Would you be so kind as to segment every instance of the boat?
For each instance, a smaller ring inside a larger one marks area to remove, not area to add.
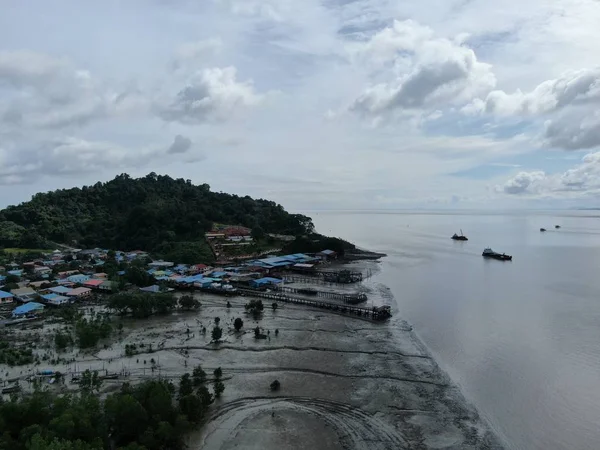
[[[562,227],[559,225],[555,225],[555,229],[559,229]]]
[[[544,228],[540,228],[540,232],[545,232],[548,231]]]
[[[503,261],[512,261],[512,257],[511,255],[507,255],[503,253],[502,254],[495,252],[490,248],[488,247],[489,248],[485,248],[482,254],[483,257],[495,259]]]
[[[459,241],[467,241],[468,239],[463,233],[461,228],[461,233],[462,234],[458,235],[455,233],[451,238],[451,239]]]

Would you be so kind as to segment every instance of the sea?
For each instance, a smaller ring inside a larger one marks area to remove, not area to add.
[[[395,298],[394,315],[408,321],[439,363],[509,449],[566,449],[571,450],[600,449],[600,211],[477,212],[473,211],[320,211],[306,213],[312,217],[318,232],[344,238],[365,249],[384,252],[389,255],[381,261],[377,280],[390,288]],[[485,247],[514,256],[511,262],[484,259],[481,254]],[[449,238],[462,230],[468,238],[467,242],[455,242]]]

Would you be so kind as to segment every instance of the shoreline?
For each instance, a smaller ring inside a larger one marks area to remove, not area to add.
[[[268,450],[313,448],[317,449],[354,450],[421,448],[502,449],[498,439],[434,359],[431,353],[398,311],[393,295],[388,287],[369,278],[360,287],[369,294],[369,303],[392,306],[394,314],[391,320],[381,323],[304,306],[282,303],[274,311],[267,302],[262,317],[257,320],[245,312],[244,305],[250,299],[243,297],[222,297],[209,294],[193,293],[203,306],[196,312],[180,312],[141,320],[123,318],[124,332],[110,347],[78,355],[72,352],[78,370],[106,370],[110,373],[128,372],[126,379],[106,380],[101,393],[106,394],[118,389],[124,381],[134,383],[158,376],[175,381],[199,364],[209,373],[218,367],[222,367],[225,392],[211,407],[204,424],[186,438],[190,450],[231,450],[235,448]],[[220,318],[223,334],[222,343],[210,343],[210,330],[216,317]],[[380,266],[376,261],[364,260],[351,262],[353,268],[378,272]],[[74,367],[73,363],[51,365],[49,361],[31,369],[40,371],[48,366],[65,373]],[[136,355],[126,356],[124,350],[127,344],[146,345]],[[240,316],[245,324],[239,333],[233,329],[233,320]],[[258,325],[268,339],[255,339],[253,330]],[[27,371],[27,366],[8,369],[14,376]],[[269,386],[276,379],[282,384],[280,390],[273,392]],[[67,384],[61,387],[72,392],[77,387]],[[339,289],[355,290],[356,286],[343,285]],[[47,324],[42,332],[46,333],[56,325]],[[210,329],[205,336],[200,332],[203,327]],[[40,333],[33,328],[27,332]]]

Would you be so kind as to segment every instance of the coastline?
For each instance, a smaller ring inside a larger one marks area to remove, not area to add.
[[[224,397],[215,405],[202,429],[189,438],[189,449],[302,449],[306,448],[356,450],[418,448],[499,449],[503,447],[488,425],[465,399],[460,390],[441,369],[430,353],[398,311],[391,291],[385,285],[368,280],[363,283],[369,292],[370,303],[392,305],[395,315],[390,322],[381,324],[362,319],[286,304],[276,311],[266,310],[263,319],[250,325],[260,324],[270,330],[271,341],[257,341],[247,334],[224,345],[218,352],[190,352],[190,356],[206,362],[211,367],[220,361],[225,374],[231,375]],[[356,261],[349,265],[378,270],[373,261]],[[281,382],[280,392],[270,392],[269,385],[275,379]],[[280,330],[277,338],[273,336],[273,328]],[[226,355],[226,362],[217,358],[216,353],[221,357]]]
[[[225,392],[211,407],[202,425],[187,438],[188,449],[229,450],[235,448],[270,450],[307,448],[341,450],[457,448],[464,449],[502,449],[498,439],[443,371],[406,321],[402,318],[390,289],[372,277],[363,281],[359,290],[368,293],[368,306],[390,305],[394,311],[391,320],[382,323],[355,316],[281,302],[276,310],[267,302],[261,318],[255,320],[243,307],[250,299],[243,297],[224,297],[203,293],[192,294],[203,304],[198,311],[177,313],[140,320],[123,317],[123,334],[108,347],[92,353],[71,352],[61,355],[68,360],[70,356],[76,360],[75,369],[127,373],[125,381],[135,383],[158,377],[177,382],[182,375],[200,364],[208,374],[218,367],[222,369]],[[370,259],[345,263],[334,263],[336,267],[378,274],[381,269],[379,262]],[[202,334],[202,328],[211,329],[217,316],[223,329],[221,343],[212,343],[210,333]],[[105,380],[101,393],[106,394],[119,389],[124,379]],[[8,369],[12,378],[41,368],[31,365]],[[67,373],[75,367],[73,363],[53,364],[54,369]],[[245,323],[240,333],[235,331],[233,322],[239,316]],[[336,289],[348,292],[357,290],[357,285],[336,285]],[[138,349],[135,355],[126,356],[125,346],[134,344]],[[254,339],[254,329],[257,325],[268,339]],[[281,389],[273,393],[269,387],[275,379],[281,383]],[[74,391],[77,385],[65,384],[64,389]],[[38,331],[33,327],[25,332],[37,335]]]

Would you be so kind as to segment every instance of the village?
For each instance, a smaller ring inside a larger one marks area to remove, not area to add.
[[[223,248],[242,247],[249,244],[252,239],[249,228],[229,226],[216,229],[205,234],[207,241],[215,253],[217,263],[210,266],[204,263],[190,264],[179,264],[174,261],[152,260],[149,254],[143,251],[124,252],[98,248],[85,250],[72,248],[52,251],[35,260],[18,263],[14,261],[0,267],[0,317],[4,326],[39,318],[46,308],[55,308],[92,299],[96,301],[103,296],[122,291],[137,290],[148,293],[197,290],[229,296],[238,295],[247,295],[305,304],[350,312],[361,312],[348,306],[366,301],[365,293],[340,294],[330,289],[315,289],[308,287],[289,288],[287,284],[349,284],[361,282],[364,274],[343,269],[334,270],[329,267],[339,258],[336,252],[326,249],[314,254],[299,253],[275,256],[273,251],[265,257],[240,261],[244,258],[236,257],[238,264],[232,265],[231,261],[223,257]],[[139,281],[128,276],[128,267],[143,268],[149,276],[144,278],[149,284],[140,286]],[[314,301],[313,297],[341,300],[340,304]],[[288,294],[301,294],[297,299]],[[381,317],[385,316],[385,311],[380,311]]]

